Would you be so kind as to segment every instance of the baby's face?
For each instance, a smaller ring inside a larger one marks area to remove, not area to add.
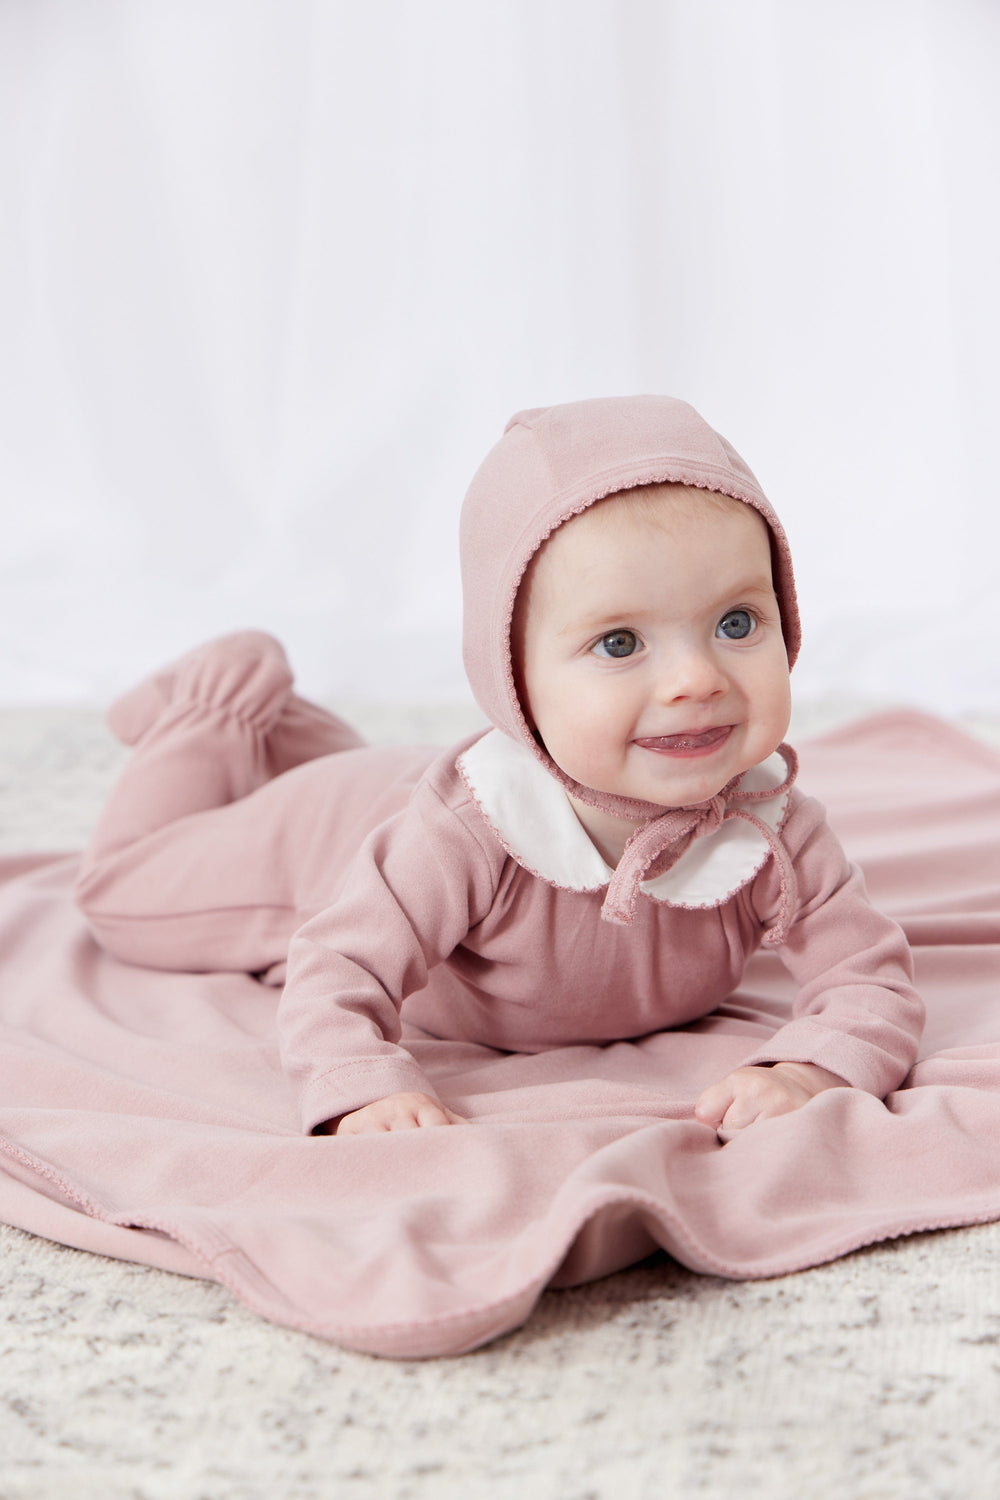
[[[785,737],[790,715],[789,670],[772,580],[768,530],[762,518],[747,505],[680,486],[655,486],[634,506],[627,495],[600,502],[559,528],[538,553],[522,586],[518,615],[518,667],[526,712],[555,763],[579,784],[604,792],[675,808],[701,802],[717,794],[730,780],[766,758]]]

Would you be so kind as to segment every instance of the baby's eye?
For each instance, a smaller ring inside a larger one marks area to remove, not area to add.
[[[734,640],[743,640],[755,631],[757,624],[756,619],[749,611],[742,609],[728,611],[719,622],[716,628],[716,636],[723,639]]]
[[[639,646],[638,638],[632,630],[620,629],[605,634],[591,649],[593,653],[602,656],[612,658],[622,658],[627,657],[635,652]]]

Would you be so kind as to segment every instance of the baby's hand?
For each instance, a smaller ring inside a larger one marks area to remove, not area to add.
[[[813,1064],[786,1062],[769,1067],[754,1065],[737,1068],[720,1082],[705,1090],[695,1105],[695,1116],[702,1123],[715,1128],[721,1139],[727,1141],[748,1125],[798,1109],[818,1093],[831,1088],[849,1086],[838,1076]]]
[[[463,1123],[463,1119],[428,1095],[417,1092],[404,1092],[387,1096],[342,1117],[334,1132],[338,1136],[345,1136]]]

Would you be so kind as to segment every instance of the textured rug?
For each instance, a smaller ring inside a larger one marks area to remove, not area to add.
[[[461,1359],[399,1364],[352,1354],[254,1318],[218,1286],[71,1250],[0,1227],[2,1350],[0,1365],[0,1497],[5,1500],[62,1500],[62,1496],[202,1500],[467,1497],[569,1500],[657,1500],[663,1496],[843,1497],[858,1500],[993,1497],[1000,1492],[1000,1226],[992,1225],[897,1240],[797,1275],[746,1284],[693,1275],[662,1256],[585,1288],[546,1294],[527,1327]],[[94,713],[40,709],[0,714],[0,850],[79,847],[121,758]],[[358,709],[351,716],[374,739],[449,741],[476,724],[464,712]],[[834,710],[806,722],[807,731],[842,715]]]

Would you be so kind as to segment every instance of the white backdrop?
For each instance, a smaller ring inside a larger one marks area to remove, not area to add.
[[[324,697],[462,699],[456,517],[467,481],[513,409],[599,394],[661,390],[690,400],[743,451],[785,519],[796,555],[808,643],[796,675],[800,697],[893,698],[945,712],[1000,712],[1000,502],[996,474],[1000,140],[1000,5],[986,0],[295,0],[0,0],[0,701],[100,700],[204,636],[251,624],[274,630],[287,642],[306,690]]]

